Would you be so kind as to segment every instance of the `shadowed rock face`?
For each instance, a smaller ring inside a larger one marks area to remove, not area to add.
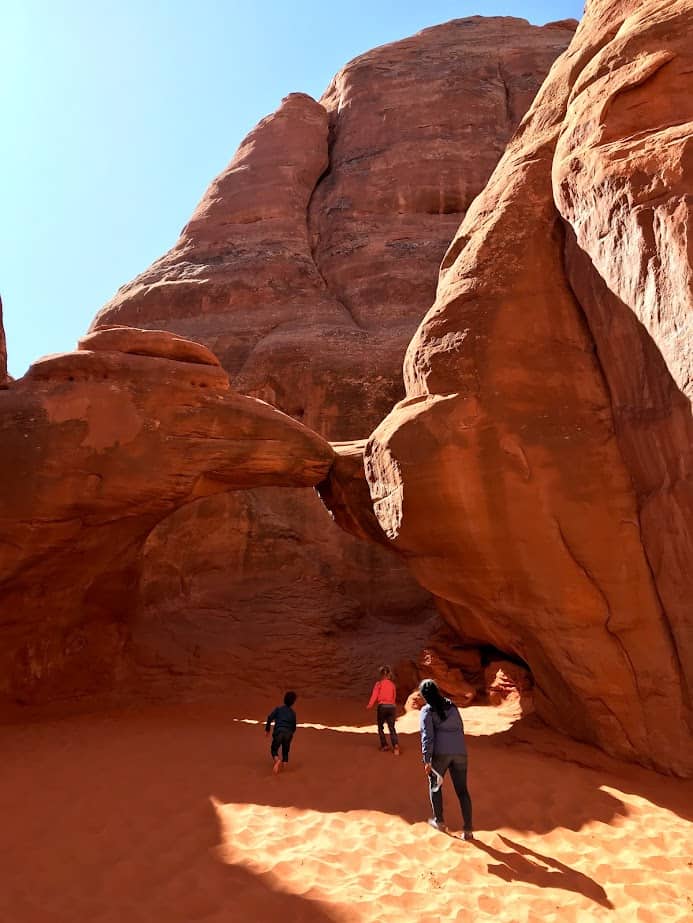
[[[692,2],[590,2],[570,48],[556,63],[487,186],[468,211],[442,263],[436,300],[410,344],[404,365],[406,397],[376,429],[364,450],[375,516],[394,547],[406,556],[419,580],[438,597],[444,617],[466,638],[484,640],[522,657],[533,668],[538,709],[553,724],[618,754],[682,774],[692,772],[690,707],[693,606],[693,441],[691,427],[691,216],[693,93]]]
[[[7,356],[5,335],[2,314],[2,301],[0,298],[0,387],[3,387],[6,383],[8,379],[7,368]]]
[[[320,101],[293,93],[244,140],[228,168],[213,182],[173,249],[116,294],[95,319],[93,329],[112,323],[167,329],[207,344],[219,358],[237,390],[267,400],[332,441],[364,438],[402,394],[403,353],[434,293],[440,259],[472,198],[481,190],[554,59],[567,46],[576,23],[538,28],[518,19],[473,17],[439,26],[357,57],[338,73]],[[334,529],[318,499],[307,491],[260,491],[191,504],[155,531],[147,545],[144,575],[141,655],[156,683],[170,683],[172,671],[222,685],[239,672],[236,623],[269,625],[245,656],[276,670],[263,654],[271,624],[290,624],[299,614],[316,630],[316,650],[310,676],[326,690],[364,690],[381,658],[397,659],[394,625],[413,625],[431,609],[431,598],[387,549],[364,545]],[[334,636],[342,637],[342,656],[334,658],[331,646]],[[352,636],[361,656],[346,654]],[[357,639],[371,635],[370,649]]]
[[[215,356],[205,348],[167,333],[122,329],[101,331],[86,338],[78,352],[48,357],[34,364],[25,376],[0,392],[0,426],[3,497],[0,512],[0,578],[2,650],[0,657],[0,703],[35,703],[108,691],[124,683],[133,663],[128,655],[144,543],[155,524],[197,497],[251,485],[310,486],[322,479],[332,463],[333,451],[323,439],[265,403],[234,393]]]

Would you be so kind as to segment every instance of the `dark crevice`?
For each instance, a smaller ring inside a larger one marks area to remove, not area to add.
[[[326,291],[333,300],[342,307],[353,323],[359,329],[365,329],[363,325],[357,320],[348,304],[331,289],[328,281],[322,271],[317,258],[317,253],[319,242],[319,235],[317,231],[317,222],[315,222],[315,234],[313,230],[311,216],[315,195],[320,186],[331,176],[333,164],[333,151],[336,140],[337,130],[337,117],[328,114],[329,123],[326,142],[327,146],[328,164],[324,171],[317,179],[306,207],[306,229],[309,252],[316,271],[322,281]]]
[[[479,646],[481,661],[483,668],[493,661],[504,660],[524,668],[533,676],[530,665],[521,657],[515,653],[500,649],[489,643],[484,643]]]
[[[559,521],[554,517],[560,539],[565,549],[578,568],[593,587],[603,602],[605,609],[605,617],[604,626],[611,637],[615,640],[624,659],[629,667],[640,702],[646,701],[639,687],[637,672],[625,644],[611,625],[613,614],[608,598],[596,579],[587,566],[577,555],[568,542]],[[620,720],[616,719],[621,727],[624,735],[635,752],[638,752]]]
[[[505,111],[506,121],[510,124],[514,122],[512,111],[510,90],[502,68],[501,61],[498,59],[497,66],[498,76],[501,82],[504,91]]]

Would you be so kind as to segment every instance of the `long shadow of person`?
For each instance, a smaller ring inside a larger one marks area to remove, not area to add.
[[[613,905],[602,886],[588,876],[550,857],[545,856],[527,847],[499,834],[499,838],[512,850],[507,853],[477,839],[473,841],[475,846],[502,864],[488,866],[488,871],[508,882],[523,881],[541,887],[559,888],[581,894],[604,907],[613,909]]]

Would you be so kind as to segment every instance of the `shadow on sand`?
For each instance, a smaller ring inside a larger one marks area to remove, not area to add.
[[[507,853],[477,839],[473,842],[476,847],[501,864],[488,866],[488,872],[508,882],[521,881],[543,888],[556,888],[577,893],[609,909],[613,909],[613,905],[608,898],[604,888],[588,876],[555,859],[541,854],[500,834],[499,838],[511,849]]]
[[[376,735],[355,727],[300,728],[293,743],[289,771],[274,777],[262,724],[241,723],[248,714],[215,704],[148,708],[0,728],[0,814],[5,834],[0,850],[3,875],[13,886],[0,889],[0,919],[27,923],[40,913],[54,921],[113,920],[115,910],[131,923],[231,914],[240,900],[246,917],[263,922],[279,918],[316,923],[335,923],[328,909],[309,898],[285,893],[275,878],[219,859],[220,827],[213,800],[232,810],[235,804],[304,809],[320,813],[370,811],[399,817],[411,825],[424,822],[430,813],[420,756],[418,734],[402,734],[402,757],[379,753]],[[561,826],[577,832],[590,821],[609,824],[629,811],[617,792],[633,792],[676,811],[690,810],[690,785],[614,761],[595,770],[580,764],[590,756],[582,749],[577,760],[553,757],[532,747],[530,731],[521,739],[512,731],[491,737],[471,737],[469,784],[474,805],[475,825],[483,839],[476,846],[492,860],[487,873],[504,879],[575,892],[607,908],[611,905],[601,885],[553,857],[543,855],[505,837],[507,852],[488,844],[485,832],[498,830],[543,834]],[[459,823],[459,806],[446,782],[446,818],[450,824]],[[326,720],[329,712],[321,708],[310,715],[307,703],[298,720]],[[351,721],[362,720],[363,710],[351,707]]]

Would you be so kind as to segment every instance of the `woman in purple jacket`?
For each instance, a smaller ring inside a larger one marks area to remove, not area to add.
[[[420,727],[424,768],[429,778],[430,799],[435,816],[428,821],[435,828],[446,833],[447,827],[444,822],[442,784],[444,776],[449,769],[456,793],[459,799],[464,823],[464,840],[472,840],[472,805],[467,786],[467,756],[462,719],[457,708],[450,699],[443,697],[434,680],[426,679],[420,685],[419,690],[426,703],[420,712]]]

